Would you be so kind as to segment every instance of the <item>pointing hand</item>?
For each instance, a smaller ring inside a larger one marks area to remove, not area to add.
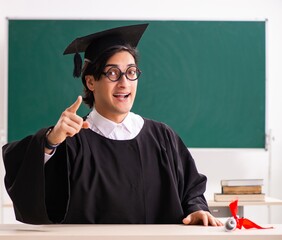
[[[62,113],[57,123],[47,137],[49,139],[47,139],[50,144],[57,144],[63,142],[66,138],[67,137],[71,137],[78,133],[82,128],[86,128],[85,129],[89,128],[89,123],[85,121],[82,120],[84,119],[76,114],[76,113],[80,106],[82,102],[82,98],[80,95],[75,102]]]

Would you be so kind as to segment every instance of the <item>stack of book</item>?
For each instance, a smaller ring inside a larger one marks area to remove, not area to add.
[[[240,201],[265,201],[265,195],[262,191],[263,181],[263,179],[231,179],[229,180],[221,180],[221,184],[222,192],[220,193],[215,193],[214,196],[214,201],[227,202],[229,202],[237,199]]]

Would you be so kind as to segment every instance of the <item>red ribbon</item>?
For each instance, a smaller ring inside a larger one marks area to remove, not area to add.
[[[274,227],[269,227],[265,228],[260,226],[246,218],[238,218],[237,214],[238,208],[238,200],[235,200],[229,204],[230,210],[231,213],[237,224],[237,228],[240,229],[243,227],[247,229],[255,228],[260,229],[271,229]]]

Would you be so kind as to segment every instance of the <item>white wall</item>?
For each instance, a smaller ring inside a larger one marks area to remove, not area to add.
[[[131,20],[135,19],[178,20],[259,20],[268,19],[267,28],[267,74],[268,96],[267,110],[267,128],[272,131],[271,146],[271,151],[258,150],[206,149],[191,149],[193,155],[201,172],[207,175],[209,180],[207,188],[206,197],[211,200],[214,192],[220,192],[220,178],[265,178],[264,191],[274,197],[282,199],[281,183],[282,179],[282,106],[282,96],[281,92],[282,84],[281,58],[282,54],[282,0],[169,0],[149,0],[136,1],[122,0],[118,1],[112,0],[103,1],[87,0],[40,0],[12,0],[6,1],[0,0],[0,108],[0,129],[4,129],[2,133],[2,142],[6,140],[7,118],[7,23],[6,18],[67,19],[122,19]],[[269,216],[267,207],[248,207],[245,212],[245,216],[259,223],[282,223],[282,206],[271,207]],[[4,222],[14,221],[10,211],[4,210]],[[3,202],[7,202],[6,197]]]

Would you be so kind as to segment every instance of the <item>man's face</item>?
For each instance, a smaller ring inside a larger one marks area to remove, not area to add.
[[[126,116],[131,109],[133,105],[136,94],[137,86],[137,81],[131,81],[127,79],[125,75],[122,75],[118,81],[114,82],[110,81],[107,76],[102,74],[100,81],[94,81],[94,89],[95,107],[98,112],[103,116],[115,122],[121,122]],[[111,57],[108,61],[104,70],[106,73],[112,66],[119,68],[123,73],[131,66],[135,66],[135,61],[132,55],[126,51],[122,51],[117,53]]]

